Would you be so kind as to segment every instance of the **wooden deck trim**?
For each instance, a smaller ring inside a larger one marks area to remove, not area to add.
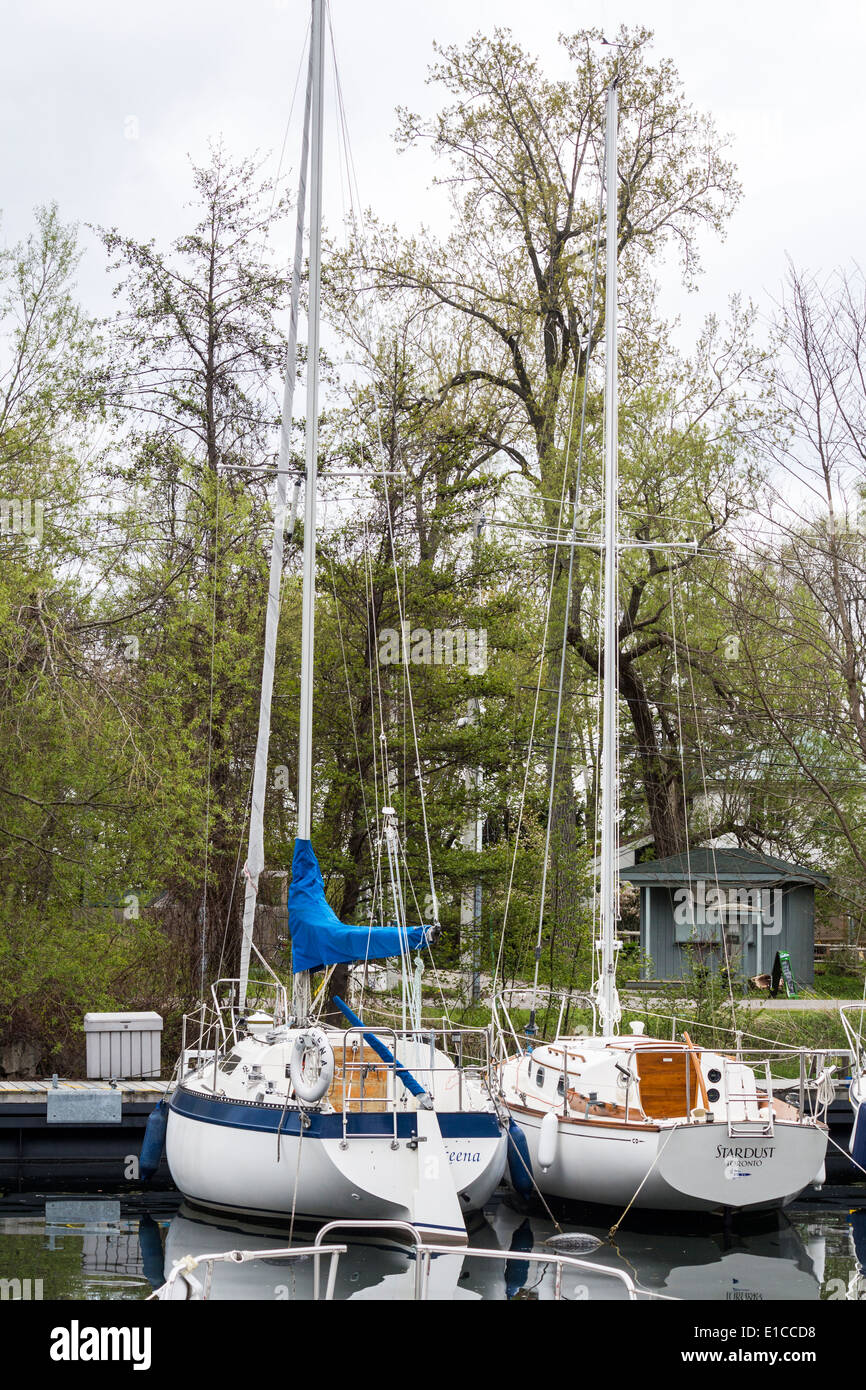
[[[563,1115],[561,1111],[539,1110],[508,1100],[508,1108],[527,1114],[543,1118],[546,1113],[554,1113],[559,1121],[574,1125],[604,1129],[620,1128],[648,1132],[659,1132],[662,1126],[648,1122],[638,1122],[615,1119],[605,1119],[601,1117],[594,1117],[587,1119],[581,1116]]]
[[[568,1049],[557,1047],[552,1044],[546,1044],[547,1048],[550,1053],[560,1056],[565,1056],[569,1059],[576,1059],[586,1064],[586,1056],[576,1051],[569,1051]],[[538,1065],[546,1065],[542,1061]]]

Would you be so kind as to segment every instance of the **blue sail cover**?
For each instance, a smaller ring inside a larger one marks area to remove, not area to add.
[[[331,964],[397,956],[405,949],[413,950],[425,944],[428,926],[411,927],[404,934],[396,927],[349,926],[340,922],[326,900],[322,875],[311,841],[297,838],[294,845],[292,875],[288,896],[289,925],[292,939],[292,972],[317,970]]]

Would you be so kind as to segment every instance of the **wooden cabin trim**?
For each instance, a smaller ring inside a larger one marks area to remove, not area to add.
[[[523,1105],[510,1099],[508,1105],[510,1109],[519,1111],[524,1114],[542,1118],[548,1113],[554,1113],[559,1122],[585,1127],[618,1128],[648,1132],[659,1132],[661,1126],[650,1122],[620,1120],[616,1119],[608,1120],[598,1117],[588,1119],[581,1116],[564,1115],[558,1110],[538,1110],[528,1105]]]

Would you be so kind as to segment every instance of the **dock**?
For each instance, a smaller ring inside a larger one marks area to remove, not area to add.
[[[170,1084],[160,1079],[101,1081],[52,1078],[45,1080],[0,1080],[0,1189],[5,1191],[62,1190],[90,1190],[110,1186],[115,1190],[140,1188],[138,1159],[148,1117]],[[172,1188],[171,1179],[164,1156],[158,1172],[147,1184],[148,1188]]]

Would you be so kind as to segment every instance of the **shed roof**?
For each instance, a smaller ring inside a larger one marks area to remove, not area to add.
[[[716,849],[701,848],[657,860],[649,861],[621,870],[621,877],[629,882],[642,885],[680,883],[703,879],[722,882],[745,884],[761,884],[803,882],[818,886],[829,884],[829,878],[817,870],[746,849]]]

